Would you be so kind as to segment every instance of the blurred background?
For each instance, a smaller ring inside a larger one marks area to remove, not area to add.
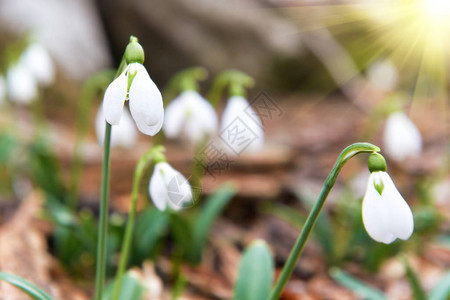
[[[446,0],[346,1],[278,0],[169,0],[165,1],[83,0],[0,0],[0,270],[20,275],[51,291],[57,299],[87,299],[92,292],[96,222],[100,189],[102,149],[96,138],[95,120],[104,90],[112,78],[107,72],[118,67],[130,35],[137,36],[145,51],[145,67],[163,94],[165,106],[175,97],[169,83],[175,74],[187,68],[200,66],[207,70],[208,75],[198,90],[206,99],[217,74],[234,68],[252,76],[256,83],[248,90],[247,99],[262,119],[265,143],[261,151],[234,156],[226,166],[204,174],[200,186],[202,197],[212,197],[225,184],[232,184],[237,191],[213,224],[199,268],[187,263],[180,266],[185,279],[180,299],[231,299],[242,250],[255,238],[267,240],[275,259],[276,273],[280,271],[304,221],[339,153],[347,145],[362,141],[379,145],[388,162],[388,170],[400,192],[412,208],[415,219],[415,231],[411,239],[387,245],[376,244],[365,232],[361,219],[361,202],[369,176],[365,157],[353,159],[343,170],[282,299],[364,299],[351,287],[354,282],[375,289],[389,299],[413,299],[412,277],[417,276],[424,293],[432,294],[435,287],[448,276],[450,264],[450,205],[449,146],[450,124],[448,98],[450,57],[450,5]],[[135,163],[148,148],[163,141],[169,162],[189,179],[197,149],[181,140],[138,135],[136,144],[113,148],[111,171],[111,253],[109,274],[113,276],[128,209]],[[166,299],[178,284],[171,276],[170,253],[177,243],[170,226],[142,223],[140,229],[149,227],[158,240],[147,242],[132,258],[132,263],[143,282],[160,293],[146,295],[147,299]],[[30,45],[37,45],[46,51],[52,70],[38,86],[31,86],[23,75],[16,85],[11,71]],[[399,144],[387,145],[387,121],[392,113],[404,114],[413,133],[400,130]],[[7,299],[21,299],[15,290],[0,282],[0,294]],[[139,208],[143,216],[152,205],[144,186]],[[225,92],[218,105],[219,120],[227,101]],[[76,199],[74,208],[67,210],[68,198]],[[403,139],[405,148],[416,150],[399,154]],[[28,101],[27,90],[38,100]],[[336,268],[344,270],[349,277],[343,277]]]

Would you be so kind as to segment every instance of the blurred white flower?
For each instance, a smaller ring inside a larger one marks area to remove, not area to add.
[[[389,157],[397,161],[401,161],[409,157],[413,157],[420,154],[422,150],[422,139],[420,133],[412,121],[402,112],[397,112],[390,115],[387,119],[383,136],[384,150]]]
[[[370,175],[362,205],[362,216],[364,225],[369,235],[375,240],[386,244],[390,244],[397,238],[405,240],[410,237],[414,229],[413,216],[411,210],[406,202],[398,191],[389,175],[385,172],[381,171],[376,171]]]
[[[367,72],[367,76],[370,81],[377,87],[384,90],[393,90],[397,84],[398,78],[398,72],[396,67],[388,60],[377,60],[370,66]]]
[[[5,80],[1,75],[0,77],[0,105],[4,103],[5,102],[6,94],[6,84]]]
[[[23,65],[27,67],[38,83],[43,86],[47,86],[53,83],[55,78],[55,68],[52,60],[46,49],[40,44],[34,43],[29,46],[21,56],[20,61]]]
[[[154,170],[149,183],[149,194],[155,206],[160,210],[165,210],[167,206],[174,210],[179,210],[192,200],[192,193],[190,184],[182,174],[174,169],[166,162],[160,162],[155,165]]]
[[[167,137],[172,138],[183,135],[187,137],[190,142],[196,143],[206,136],[210,136],[217,132],[218,122],[216,113],[212,105],[197,92],[189,90],[183,92],[177,97],[166,107],[165,114],[165,121],[163,127],[165,133]]]
[[[136,123],[139,130],[145,134],[152,136],[159,132],[162,126],[164,118],[164,112],[162,98],[161,94],[157,87],[151,79],[144,66],[139,63],[133,63],[128,65],[125,71],[109,85],[105,93],[103,101],[103,109],[106,121],[111,125],[115,125],[119,124],[121,118],[124,102],[128,99],[131,114]],[[128,85],[129,79],[131,81],[128,92]]]
[[[251,153],[260,151],[264,145],[264,133],[261,120],[258,115],[249,104],[245,98],[240,96],[232,96],[228,101],[222,116],[221,125],[221,133],[222,142],[225,144],[223,148],[229,154],[236,154],[236,151],[233,151],[233,147],[230,142],[227,131],[230,131],[232,126],[236,126],[235,131],[236,137],[232,138],[235,142],[237,138],[242,141],[251,141],[243,151]]]
[[[132,148],[136,144],[138,136],[136,127],[129,112],[126,108],[123,112],[123,115],[118,125],[113,125],[111,133],[111,147],[120,146],[124,148]],[[96,114],[95,126],[97,137],[100,145],[103,145],[104,140],[105,128],[106,125],[102,107],[100,105],[97,115]]]
[[[38,90],[37,83],[34,77],[28,68],[23,64],[19,62],[19,63],[10,67],[7,72],[6,79],[8,92],[8,96],[11,101],[22,104],[27,104],[31,102],[36,98],[38,94]]]

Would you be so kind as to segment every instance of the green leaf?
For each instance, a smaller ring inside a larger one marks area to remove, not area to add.
[[[193,245],[193,237],[192,239],[193,233],[192,224],[186,219],[181,216],[176,212],[170,212],[170,226],[171,234],[175,242],[175,250],[176,256],[182,257],[188,260],[192,257]]]
[[[417,275],[411,267],[409,263],[405,257],[404,261],[404,265],[406,270],[406,277],[411,288],[413,296],[413,299],[418,300],[426,300],[427,298],[426,294],[421,285]]]
[[[191,261],[196,264],[200,263],[203,249],[205,245],[208,234],[211,228],[214,221],[233,197],[236,194],[237,190],[233,185],[225,184],[214,194],[209,197],[205,200],[206,202],[203,207],[193,226],[193,240],[192,245],[193,249],[192,254]]]
[[[450,271],[448,271],[443,277],[439,283],[435,286],[430,295],[429,300],[446,300],[450,298]]]
[[[133,240],[134,244],[133,248],[135,253],[132,259],[137,263],[151,256],[155,251],[155,247],[158,241],[164,234],[167,230],[168,222],[167,214],[159,210],[152,206],[148,206],[142,213],[140,213],[136,221]]]
[[[387,299],[382,292],[362,282],[350,275],[337,268],[330,269],[330,274],[333,278],[335,280],[342,285],[365,299],[372,300],[387,300]]]
[[[137,300],[141,299],[145,292],[146,288],[139,279],[138,274],[134,271],[130,270],[124,275],[123,279],[121,289],[118,300],[128,300],[130,299]],[[108,300],[112,299],[112,295],[114,286],[114,281],[111,281],[105,289],[104,293],[102,297],[103,300]]]
[[[45,292],[37,286],[24,279],[21,277],[15,275],[2,272],[0,272],[0,280],[2,280],[16,287],[21,290],[32,298],[36,300],[52,300],[52,298]]]
[[[274,267],[272,254],[271,254],[270,250],[265,242],[261,240],[256,240],[246,249],[240,263],[238,277],[234,289],[234,300],[265,300],[269,297],[273,281]]]

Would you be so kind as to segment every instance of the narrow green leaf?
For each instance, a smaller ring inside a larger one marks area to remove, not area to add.
[[[123,300],[131,300],[129,299],[137,300],[141,299],[145,292],[146,288],[141,282],[135,271],[130,270],[124,275],[122,283],[121,290],[118,300]],[[101,300],[108,300],[112,299],[112,294],[114,285],[114,281],[111,281],[105,289],[104,293]]]
[[[362,282],[350,275],[337,268],[330,269],[330,274],[333,278],[335,280],[342,285],[346,287],[355,293],[368,300],[387,300],[387,299],[382,292]]]
[[[200,263],[201,259],[202,252],[209,232],[216,217],[221,213],[224,208],[237,192],[236,188],[232,185],[226,184],[221,187],[216,193],[207,198],[205,203],[198,217],[197,217],[193,226],[193,244],[192,242],[193,249],[191,261],[194,263]]]
[[[47,293],[37,286],[24,279],[21,277],[15,275],[2,272],[0,272],[0,280],[2,280],[16,287],[24,292],[34,299],[37,300],[52,300],[52,299]]]
[[[431,292],[429,299],[430,300],[448,300],[450,297],[450,271],[446,272],[441,280],[434,288]]]
[[[272,255],[266,243],[261,240],[256,240],[246,249],[241,260],[239,268],[238,278],[235,285],[234,292],[234,300],[265,300],[269,297],[273,281],[274,267]]]
[[[413,295],[413,299],[418,300],[426,300],[427,298],[426,294],[421,285],[417,275],[411,267],[409,263],[405,257],[404,261],[404,265],[406,270],[406,277],[410,286]]]
[[[167,230],[168,225],[168,221],[167,214],[159,210],[152,206],[148,206],[137,218],[134,233],[134,239],[133,237],[134,247],[133,247],[135,254],[133,260],[136,261],[136,259],[142,260],[154,254],[155,247],[159,239],[164,235]]]

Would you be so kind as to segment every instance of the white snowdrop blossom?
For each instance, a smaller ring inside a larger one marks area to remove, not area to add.
[[[406,202],[398,191],[389,175],[385,172],[381,171],[371,172],[362,205],[362,216],[364,225],[369,235],[376,241],[388,244],[392,243],[397,238],[405,240],[411,236],[414,227],[413,220],[413,216],[411,210]]]
[[[111,147],[120,146],[126,148],[132,148],[136,144],[138,136],[136,127],[128,110],[129,109],[124,109],[122,117],[119,124],[112,126],[111,137]],[[105,126],[106,126],[102,107],[100,107],[96,116],[95,125],[96,132],[98,141],[100,145],[103,145],[104,139]]]
[[[46,49],[40,44],[34,43],[29,46],[21,56],[20,60],[23,65],[27,67],[38,83],[43,86],[47,86],[53,83],[55,78],[55,67],[51,58]]]
[[[386,123],[383,136],[384,145],[384,149],[388,156],[397,161],[401,161],[409,157],[413,157],[419,155],[422,150],[422,138],[419,131],[412,121],[402,112],[397,112],[390,115],[387,120]]]
[[[179,210],[192,201],[192,193],[190,184],[182,174],[174,169],[166,162],[160,162],[155,165],[154,170],[149,183],[149,191],[150,197],[157,208],[162,211],[169,207],[174,210]]]
[[[221,133],[220,133],[222,141],[225,144],[223,148],[229,154],[236,155],[236,150],[233,151],[234,145],[235,142],[239,143],[243,141],[250,141],[242,151],[243,152],[254,153],[260,151],[264,145],[264,133],[261,120],[258,115],[253,109],[245,98],[241,96],[232,96],[228,101],[222,116],[221,125]]]
[[[373,63],[369,68],[367,74],[369,80],[377,87],[384,90],[393,90],[397,84],[398,78],[398,72],[396,67],[388,60],[378,60]]]
[[[191,143],[196,143],[206,136],[210,136],[217,132],[218,122],[216,113],[212,105],[197,92],[195,91],[189,90],[183,92],[166,107],[165,114],[165,121],[163,127],[165,133],[167,137],[172,138],[179,136],[185,135]]]
[[[110,124],[115,125],[119,124],[122,114],[123,107],[126,100],[129,100],[129,105],[132,116],[139,130],[143,133],[152,136],[159,132],[162,126],[164,118],[164,112],[162,98],[161,94],[157,87],[152,80],[143,65],[139,63],[132,63],[127,66],[124,72],[111,83],[105,92],[103,103],[103,109],[106,121]]]
[[[28,104],[36,98],[38,94],[38,90],[37,83],[34,77],[28,68],[23,64],[19,62],[19,63],[10,67],[7,72],[6,78],[8,94],[9,99],[14,102],[22,104]]]

